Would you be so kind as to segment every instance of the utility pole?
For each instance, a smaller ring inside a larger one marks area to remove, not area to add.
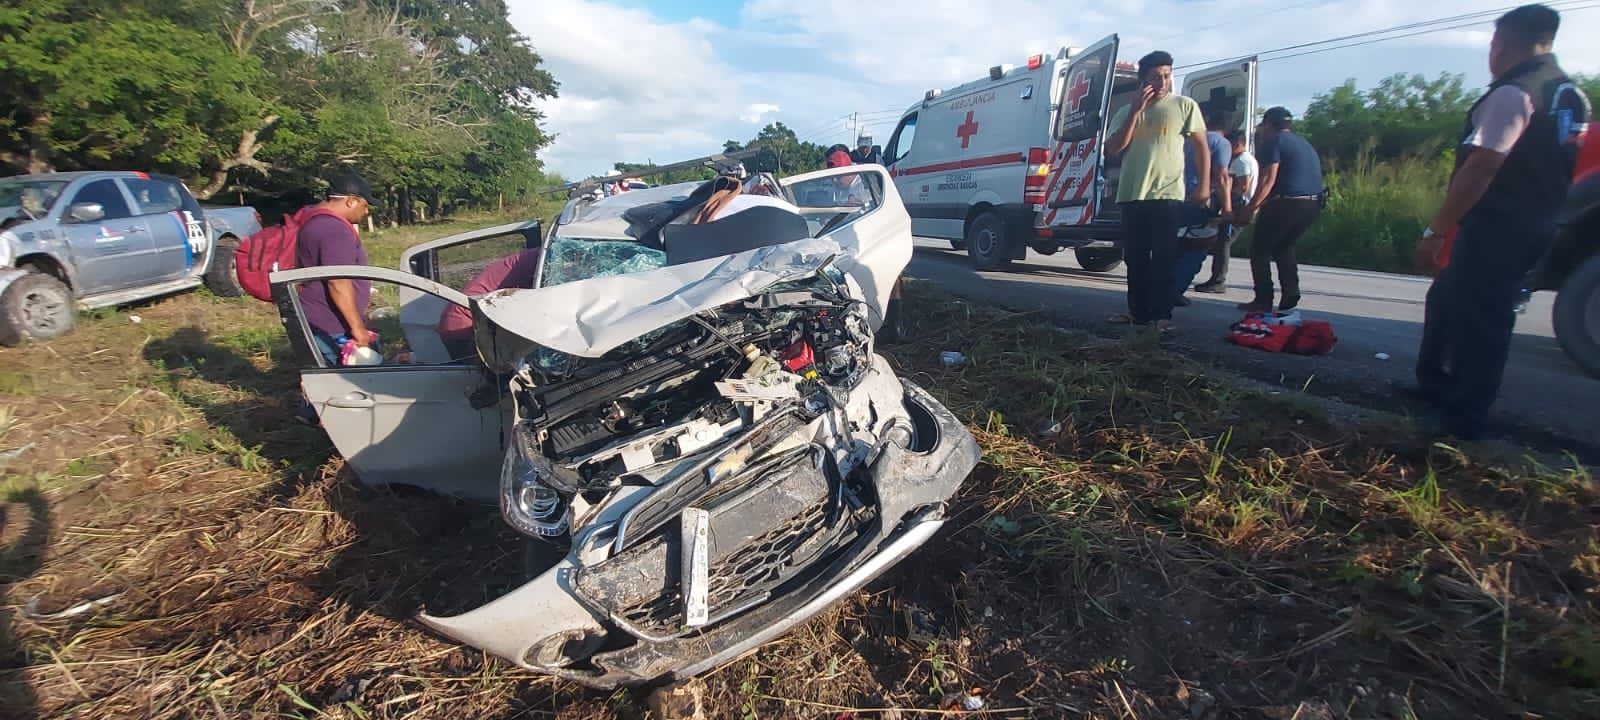
[[[853,144],[860,134],[858,118],[860,113],[852,111],[851,118],[852,132],[846,143]]]

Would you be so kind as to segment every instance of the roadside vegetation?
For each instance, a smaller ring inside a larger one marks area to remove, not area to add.
[[[926,386],[971,426],[985,457],[951,508],[952,520],[928,546],[834,611],[705,679],[707,718],[915,717],[976,686],[999,717],[1189,718],[1464,717],[1526,713],[1572,718],[1600,716],[1599,502],[1589,473],[1565,460],[1491,447],[1465,452],[1422,444],[1403,420],[1351,421],[1327,415],[1317,400],[1259,389],[1162,349],[1151,337],[1092,338],[913,283],[907,291],[912,343],[883,349],[905,377]],[[276,314],[266,304],[197,293],[86,318],[74,336],[0,352],[0,717],[645,718],[645,697],[636,691],[598,694],[526,673],[434,637],[408,620],[418,609],[455,613],[508,589],[521,555],[494,508],[356,484],[321,432],[293,424],[298,377]],[[375,263],[394,265],[403,246],[469,227],[468,223],[382,231],[367,238]],[[938,361],[948,348],[965,352],[968,363],[951,369]]]

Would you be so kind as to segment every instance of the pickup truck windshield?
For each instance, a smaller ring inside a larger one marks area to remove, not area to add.
[[[49,212],[66,185],[66,181],[14,180],[0,181],[0,210],[6,219],[13,216],[20,210],[35,216]]]

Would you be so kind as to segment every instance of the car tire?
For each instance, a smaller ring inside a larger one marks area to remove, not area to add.
[[[905,342],[907,338],[903,309],[902,280],[897,280],[890,297],[886,304],[884,312],[884,321],[875,336],[879,344],[897,344]]]
[[[1600,378],[1600,255],[1594,255],[1579,265],[1561,285],[1554,304],[1552,318],[1556,337],[1564,352],[1588,374]]]
[[[1074,251],[1076,260],[1082,269],[1092,272],[1108,272],[1115,269],[1121,265],[1123,260],[1121,248],[1078,247]]]
[[[203,280],[205,287],[213,294],[220,297],[238,297],[244,294],[243,288],[239,284],[235,269],[235,252],[240,241],[232,236],[225,236],[217,240],[212,250],[213,257]]]
[[[0,292],[0,345],[15,346],[25,342],[49,340],[70,333],[74,327],[76,315],[76,303],[71,290],[65,283],[51,275],[35,271],[17,279]]]
[[[985,211],[973,219],[967,228],[965,242],[969,256],[975,268],[979,270],[1005,270],[1011,263],[1007,242],[1004,223],[996,212]]]

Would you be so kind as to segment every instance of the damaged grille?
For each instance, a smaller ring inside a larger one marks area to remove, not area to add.
[[[709,565],[707,594],[711,625],[765,601],[777,588],[805,574],[806,569],[824,564],[858,537],[858,531],[872,514],[867,508],[835,509],[820,471],[809,467],[776,470],[777,479],[711,508],[711,541],[714,547]],[[600,565],[581,570],[575,578],[576,590],[632,632],[650,639],[662,639],[686,633],[681,583],[681,547],[678,530],[673,526]],[[760,527],[760,535],[739,532],[743,527]],[[771,522],[774,517],[788,517],[780,523]]]

